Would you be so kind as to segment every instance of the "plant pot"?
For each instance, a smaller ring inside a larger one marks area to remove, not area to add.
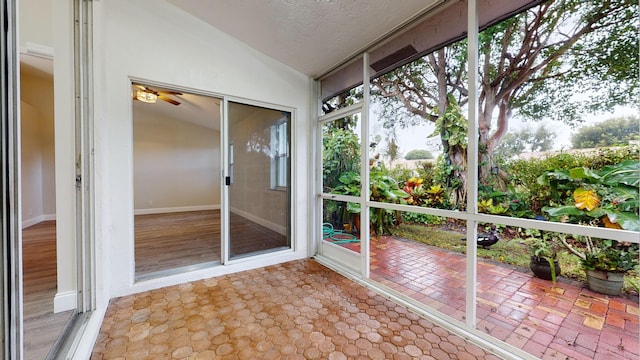
[[[534,256],[531,256],[530,264],[530,268],[536,277],[546,280],[552,280],[551,268],[547,259]],[[560,275],[561,269],[557,258],[554,263],[556,277]]]
[[[623,273],[593,270],[586,270],[588,286],[591,290],[602,294],[616,296],[620,295],[623,285],[624,277]]]

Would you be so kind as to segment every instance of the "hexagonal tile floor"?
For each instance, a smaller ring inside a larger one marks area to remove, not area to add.
[[[497,359],[497,357],[409,311],[312,260],[302,260],[151,291],[111,300],[92,356],[93,360],[120,359],[398,359]]]

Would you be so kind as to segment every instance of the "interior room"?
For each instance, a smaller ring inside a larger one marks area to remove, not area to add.
[[[72,315],[72,310],[54,313],[54,301],[57,291],[56,221],[55,186],[53,84],[53,65],[51,59],[26,54],[21,56],[21,91],[22,189],[23,274],[25,343],[25,359],[40,359],[45,357]]]
[[[132,87],[134,166],[134,198],[136,275],[137,279],[149,274],[179,268],[220,261],[220,175],[221,171],[220,156],[220,99],[211,98],[133,83]],[[141,97],[147,94],[155,95],[156,91],[161,95],[155,101]]]
[[[488,157],[517,125],[550,121],[550,143],[568,126],[591,120],[578,117],[580,97],[554,91],[579,84],[606,84],[609,97],[593,96],[590,111],[602,100],[607,113],[589,113],[600,118],[636,105],[621,89],[637,89],[637,58],[624,55],[638,42],[629,32],[638,22],[638,5],[630,2],[547,0],[351,0],[272,0],[266,1],[128,0],[0,0],[1,70],[2,241],[3,359],[235,358],[381,358],[404,357],[508,359],[563,358],[627,358],[639,356],[637,291],[604,295],[591,290],[581,275],[541,280],[526,267],[512,263],[514,249],[529,251],[519,237],[523,231],[559,234],[570,247],[593,238],[635,249],[640,241],[634,219],[613,213],[613,226],[573,203],[573,189],[584,196],[584,183],[544,204],[538,198],[553,186],[531,194],[537,206],[524,206],[524,186],[505,175],[512,157]],[[620,159],[637,158],[638,148],[600,157],[604,169]],[[616,47],[611,55],[577,61],[583,46],[596,44],[595,54],[610,54],[600,47]],[[573,77],[603,73],[601,78],[565,79],[558,69],[575,69]],[[427,147],[432,153],[413,162],[403,155]],[[571,31],[587,36],[582,43],[567,35]],[[528,39],[541,49],[518,48]],[[638,274],[626,277],[628,289]],[[601,211],[624,211],[614,205]],[[566,146],[555,150],[569,157]],[[452,245],[441,245],[449,233]],[[600,93],[596,85],[584,93]],[[594,192],[612,184],[601,182]],[[551,214],[568,211],[564,219]]]

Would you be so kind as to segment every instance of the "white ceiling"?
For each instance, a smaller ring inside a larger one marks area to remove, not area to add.
[[[167,1],[259,51],[275,59],[304,74],[314,77],[332,68],[362,50],[407,21],[428,10],[441,1],[436,0],[244,0],[207,1],[196,0],[167,0]]]

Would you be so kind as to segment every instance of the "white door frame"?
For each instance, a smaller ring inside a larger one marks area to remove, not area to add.
[[[1,230],[2,228],[1,241],[0,294],[3,300],[2,310],[0,310],[2,349],[0,353],[4,359],[21,359],[23,350],[22,323],[23,324],[21,230],[20,191],[20,150],[19,100],[20,96],[19,81],[19,68],[17,42],[17,5],[15,0],[0,0],[0,55],[0,80],[0,148],[2,168],[2,178],[0,182],[2,187]]]

